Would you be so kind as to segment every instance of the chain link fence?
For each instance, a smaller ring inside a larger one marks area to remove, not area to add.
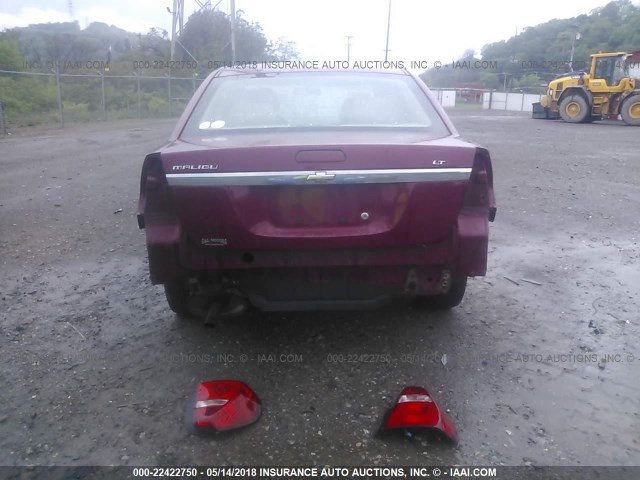
[[[0,135],[10,132],[12,128],[57,124],[63,128],[65,124],[82,123],[102,120],[156,118],[177,116],[182,112],[191,97],[204,78],[195,73],[189,76],[166,74],[145,75],[143,69],[131,74],[117,75],[99,71],[95,73],[56,73],[52,68],[52,72],[44,72],[0,70]],[[544,88],[513,89],[509,93],[483,89],[459,88],[432,89],[439,102],[447,107],[471,107],[525,111],[530,109],[531,98],[544,92]]]
[[[13,128],[58,123],[61,128],[70,123],[81,123],[99,120],[108,120],[134,118],[156,118],[176,116],[180,114],[203,79],[194,74],[188,77],[168,74],[161,76],[149,76],[139,73],[128,75],[110,75],[106,73],[83,74],[27,72],[0,70],[0,134],[5,133]]]

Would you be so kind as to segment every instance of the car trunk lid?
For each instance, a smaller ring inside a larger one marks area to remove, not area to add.
[[[201,246],[248,249],[307,248],[346,248],[414,245],[444,240],[454,227],[463,202],[475,154],[475,147],[455,138],[417,140],[404,133],[394,137],[389,135],[383,143],[378,136],[332,137],[333,143],[321,142],[322,135],[316,135],[314,144],[292,135],[284,141],[261,141],[259,137],[201,139],[193,142],[177,142],[162,151],[162,162],[182,229],[190,240]]]

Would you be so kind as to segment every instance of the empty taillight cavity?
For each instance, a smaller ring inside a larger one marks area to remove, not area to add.
[[[163,166],[160,156],[156,154],[148,155],[145,160],[142,173],[141,184],[141,196],[140,213],[159,213],[165,215],[170,214],[174,214],[175,210]]]
[[[486,170],[484,167],[479,167],[474,176],[474,181],[476,184],[487,185],[488,183],[488,178]]]
[[[142,172],[142,176],[143,188],[154,188],[159,187],[164,184],[166,184],[166,177],[162,165],[160,156],[156,154],[152,154],[147,156],[145,159]]]
[[[159,176],[153,175],[147,175],[146,180],[146,185],[147,191],[153,191],[157,190],[160,187],[161,183],[161,179],[157,177]]]
[[[495,215],[495,203],[493,191],[493,180],[490,157],[486,150],[478,148],[475,156],[471,175],[464,201],[465,207],[478,207],[487,208],[487,213],[491,220]]]
[[[493,182],[491,162],[489,154],[487,150],[478,147],[474,160],[473,170],[478,179],[492,186]]]

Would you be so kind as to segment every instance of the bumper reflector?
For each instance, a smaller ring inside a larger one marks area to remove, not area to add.
[[[425,428],[438,430],[446,436],[452,443],[457,444],[458,440],[457,432],[450,418],[439,408],[437,404],[426,390],[421,387],[412,386],[403,389],[394,406],[387,416],[382,429],[414,429]]]

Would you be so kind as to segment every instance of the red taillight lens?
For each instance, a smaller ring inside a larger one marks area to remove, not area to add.
[[[259,399],[252,389],[242,382],[230,380],[204,382],[199,385],[196,394],[194,409],[194,426],[199,429],[212,429],[217,432],[224,431],[245,426],[254,422],[261,416],[261,404]]]
[[[401,428],[405,429],[418,428],[431,428],[439,430],[447,436],[452,442],[457,443],[458,439],[456,430],[451,421],[445,413],[441,411],[436,402],[424,388],[412,386],[404,388],[397,400],[395,405],[389,413],[383,426],[386,429],[392,429]]]
[[[433,406],[433,401],[429,395],[424,389],[417,387],[409,387],[404,389],[395,406],[385,424],[385,428],[402,428],[424,424],[434,425],[438,423],[439,419],[438,409]]]

